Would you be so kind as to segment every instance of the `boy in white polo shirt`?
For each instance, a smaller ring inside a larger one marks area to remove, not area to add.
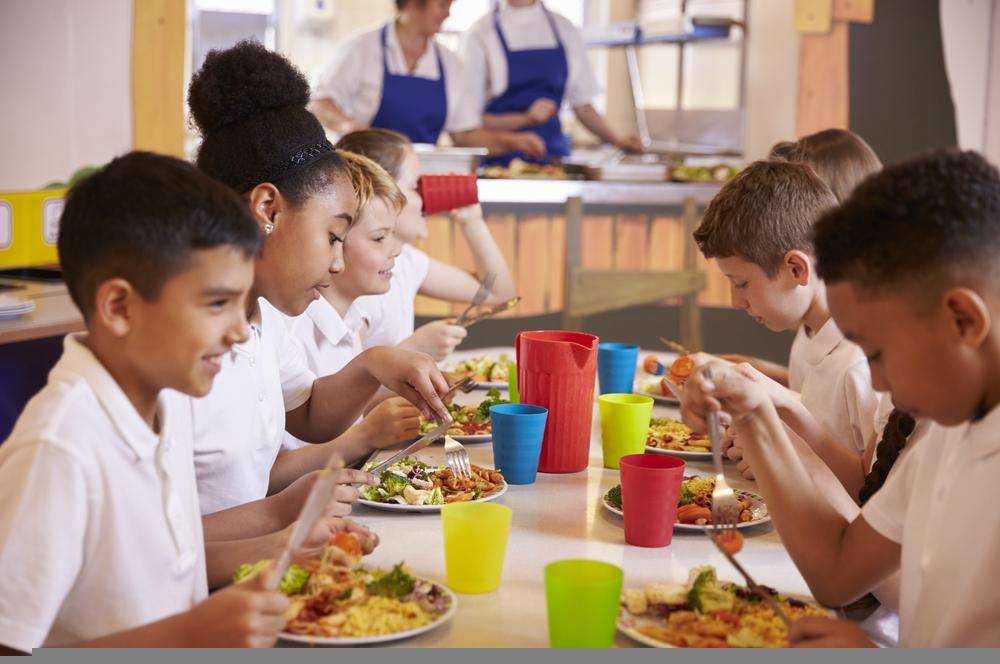
[[[253,278],[253,257],[260,239],[239,197],[182,161],[146,153],[133,153],[117,159],[72,189],[62,216],[58,247],[67,287],[86,320],[87,332],[66,337],[64,353],[50,374],[48,384],[26,407],[9,438],[0,448],[0,654],[46,646],[82,645],[111,647],[268,646],[282,627],[286,598],[255,586],[229,588],[209,597],[207,588],[223,586],[239,563],[271,555],[288,533],[243,542],[213,543],[206,554],[194,472],[189,397],[208,393],[223,355],[246,336],[245,299]],[[325,523],[312,534],[317,542],[345,524]]]
[[[1000,512],[991,508],[1000,497],[1000,329],[992,323],[1000,314],[1000,173],[975,152],[941,151],[890,167],[865,181],[843,205],[817,223],[815,242],[820,274],[828,285],[830,308],[845,335],[859,344],[867,356],[875,387],[890,391],[896,409],[936,423],[898,462],[882,488],[863,506],[860,517],[848,522],[811,489],[813,480],[799,464],[766,392],[727,365],[713,365],[713,382],[698,373],[686,386],[685,407],[701,415],[719,406],[731,414],[782,539],[818,600],[836,606],[864,593],[900,569],[900,645],[912,647],[1000,647],[1000,587],[992,580],[1000,564]],[[802,621],[791,629],[792,643],[806,647],[872,645],[851,623],[822,619]]]

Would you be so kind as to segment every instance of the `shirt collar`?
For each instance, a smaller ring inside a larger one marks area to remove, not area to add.
[[[996,406],[978,421],[970,423],[965,437],[971,449],[972,454],[978,459],[995,453],[1000,452],[1000,406]]]
[[[816,365],[833,352],[845,338],[831,317],[823,326],[810,337],[803,326],[802,330],[804,347],[804,357],[809,364]]]
[[[121,438],[139,460],[153,456],[161,439],[166,439],[170,433],[165,404],[165,390],[157,398],[157,417],[162,430],[159,436],[145,422],[114,378],[85,344],[86,332],[67,335],[64,340],[64,353],[54,373],[80,377],[85,380],[96,397]]]
[[[321,297],[311,303],[305,313],[328,341],[334,345],[338,345],[350,331],[345,320],[334,307],[325,298]],[[347,313],[350,314],[350,308]]]

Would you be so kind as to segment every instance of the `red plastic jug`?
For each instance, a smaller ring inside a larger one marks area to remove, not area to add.
[[[562,331],[531,331],[518,333],[515,343],[518,387],[521,403],[543,406],[549,410],[538,470],[547,473],[570,473],[584,470],[588,465],[592,414],[597,362],[598,337],[587,333]]]

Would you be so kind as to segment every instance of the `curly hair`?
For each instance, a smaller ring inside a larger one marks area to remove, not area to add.
[[[847,281],[870,292],[904,286],[927,297],[934,297],[957,278],[993,279],[1000,265],[1000,176],[996,168],[975,152],[952,150],[935,151],[888,167],[866,179],[841,206],[825,213],[815,227],[814,235],[819,275],[828,283]]]
[[[848,130],[832,128],[803,137],[796,141],[781,142],[772,147],[769,159],[782,159],[793,162],[808,164],[829,187],[839,202],[843,202],[860,182],[870,175],[881,170],[882,164],[875,152],[862,137]]]
[[[345,175],[344,163],[327,140],[322,124],[306,109],[310,96],[309,85],[305,78],[288,60],[253,41],[241,41],[230,49],[210,51],[200,70],[193,76],[188,93],[188,102],[192,118],[203,139],[197,155],[197,166],[242,194],[263,182],[271,182],[292,204],[299,204]]]

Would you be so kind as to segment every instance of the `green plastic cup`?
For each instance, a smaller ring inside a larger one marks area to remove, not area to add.
[[[508,362],[507,366],[508,372],[508,383],[509,401],[516,404],[520,402],[517,381],[517,368],[516,364],[512,362]]]
[[[453,503],[442,506],[445,561],[448,585],[458,593],[473,594],[489,593],[497,589],[500,584],[510,526],[512,518],[512,510],[506,506],[493,503]]]
[[[621,591],[623,580],[623,570],[614,564],[597,561],[580,559],[559,561],[547,565],[544,571],[550,644],[551,648],[607,648],[613,646]]]
[[[645,453],[645,449],[654,400],[649,396],[634,394],[607,394],[599,396],[599,407],[604,468],[618,469],[620,457],[628,455]]]

